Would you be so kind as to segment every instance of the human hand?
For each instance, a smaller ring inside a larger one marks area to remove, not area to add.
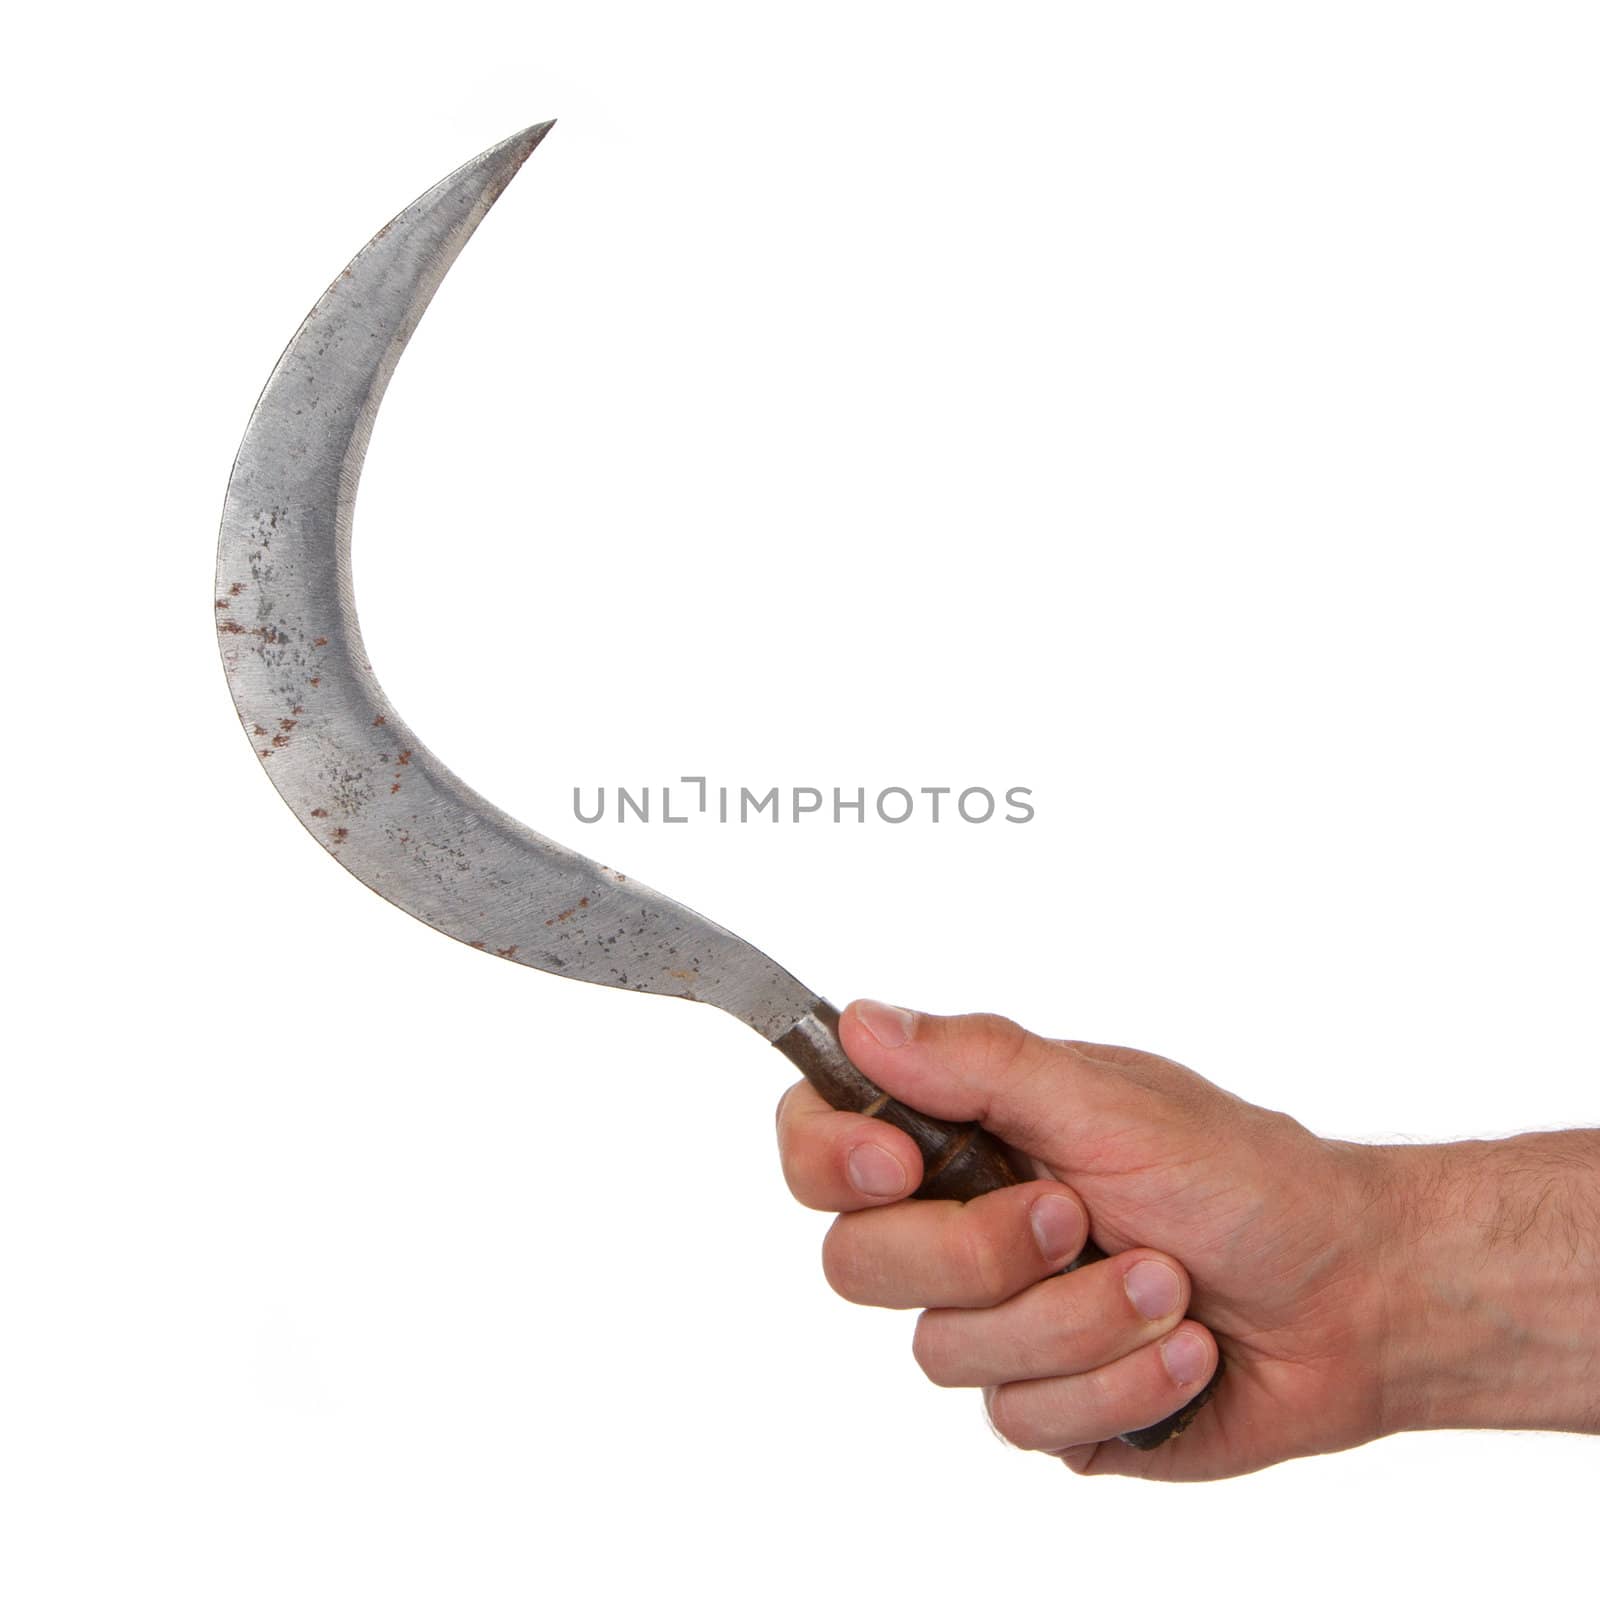
[[[979,1121],[1014,1150],[1033,1180],[964,1203],[908,1199],[922,1179],[921,1157],[905,1133],[860,1115],[834,1111],[803,1081],[787,1092],[779,1108],[780,1149],[789,1186],[805,1205],[841,1213],[826,1236],[824,1270],[834,1290],[856,1303],[926,1309],[917,1324],[913,1354],[935,1384],[980,1387],[995,1431],[1019,1446],[1056,1455],[1075,1471],[1191,1481],[1242,1473],[1290,1457],[1345,1448],[1412,1422],[1393,1418],[1386,1347],[1395,1301],[1380,1264],[1393,1261],[1392,1188],[1384,1151],[1317,1138],[1290,1117],[1248,1104],[1173,1062],[1130,1049],[1044,1040],[997,1016],[933,1017],[860,1001],[843,1014],[840,1037],[856,1066],[895,1098],[939,1118]],[[1228,1360],[1225,1380],[1185,1433],[1149,1453],[1114,1438],[1170,1416],[1202,1389],[1215,1369],[1219,1345]],[[1109,1259],[1060,1276],[1090,1233]]]

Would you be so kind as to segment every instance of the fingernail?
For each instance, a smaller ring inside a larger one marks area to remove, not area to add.
[[[879,1197],[897,1194],[904,1190],[908,1181],[905,1169],[896,1157],[884,1148],[875,1144],[862,1144],[851,1150],[846,1161],[852,1184],[861,1192],[870,1196]]]
[[[1181,1296],[1181,1281],[1172,1268],[1159,1261],[1146,1259],[1138,1262],[1126,1273],[1124,1281],[1125,1290],[1135,1309],[1142,1318],[1152,1321],[1162,1320],[1178,1308]]]
[[[855,1014],[878,1043],[887,1048],[896,1048],[910,1042],[917,1020],[915,1012],[872,1000],[861,1000],[854,1006]]]
[[[1161,1346],[1162,1359],[1173,1381],[1180,1386],[1187,1386],[1201,1379],[1209,1363],[1209,1353],[1205,1342],[1196,1332],[1180,1330],[1169,1337]]]
[[[1063,1195],[1045,1194],[1034,1201],[1029,1212],[1030,1223],[1039,1249],[1043,1257],[1050,1262],[1063,1261],[1080,1249],[1083,1235],[1083,1219],[1081,1210],[1075,1202]]]

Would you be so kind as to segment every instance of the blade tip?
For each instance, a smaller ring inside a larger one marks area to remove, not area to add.
[[[491,206],[523,166],[554,124],[554,118],[523,129],[489,148],[453,176],[465,177],[469,172],[476,175],[475,179],[482,187]]]
[[[550,119],[529,126],[513,137],[511,143],[518,147],[524,158],[533,151],[555,125],[557,119]]]

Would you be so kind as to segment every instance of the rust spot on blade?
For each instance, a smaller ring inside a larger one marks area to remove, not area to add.
[[[587,909],[590,903],[589,897],[583,896],[576,905],[558,912],[554,917],[545,920],[545,926],[549,927],[568,920],[580,910]]]
[[[497,949],[495,953],[502,958],[511,959],[515,957],[519,947],[516,944],[502,949]]]
[[[238,597],[243,591],[246,586],[243,582],[234,582],[230,584],[228,592],[230,597]]]
[[[385,725],[386,717],[381,714],[374,716],[372,726],[376,727]]]
[[[315,818],[325,818],[329,815],[328,811],[324,808],[319,807],[311,811],[310,815]]]
[[[319,648],[324,646],[328,643],[327,636],[319,636],[312,641],[314,647]]]

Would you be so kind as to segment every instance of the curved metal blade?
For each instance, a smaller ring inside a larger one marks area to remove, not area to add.
[[[251,418],[230,478],[219,540],[216,611],[223,657],[237,709],[262,765],[295,814],[342,866],[393,903],[453,938],[525,965],[592,982],[714,1003],[775,1040],[818,1002],[815,995],[753,947],[687,908],[526,828],[471,791],[428,751],[385,699],[363,649],[351,582],[350,539],[357,484],[376,412],[397,362],[439,283],[471,234],[552,124],[545,123],[524,130],[459,168],[380,230],[325,293],[280,358]]]

